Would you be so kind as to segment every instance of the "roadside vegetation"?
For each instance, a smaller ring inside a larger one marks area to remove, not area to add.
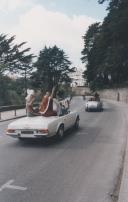
[[[84,43],[84,47],[82,51],[82,61],[85,65],[84,77],[87,81],[91,89],[100,89],[118,87],[124,87],[128,86],[128,0],[100,0],[98,2],[101,4],[108,1],[108,9],[107,7],[108,12],[107,16],[104,18],[103,23],[98,22],[91,25],[88,30],[83,37]]]
[[[50,47],[46,47],[40,51],[39,56],[35,56],[30,53],[30,48],[23,48],[26,43],[25,41],[20,44],[16,45],[14,41],[16,36],[8,37],[7,35],[1,34],[0,37],[0,106],[7,105],[22,105],[25,101],[26,92],[27,88],[32,88],[43,93],[47,90],[51,90],[55,85],[58,92],[58,96],[67,96],[69,92],[69,88],[71,81],[69,74],[75,71],[73,67],[71,67],[71,63],[68,58],[64,51],[60,49],[56,46]]]

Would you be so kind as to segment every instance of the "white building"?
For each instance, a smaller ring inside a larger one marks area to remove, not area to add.
[[[85,79],[83,79],[82,75],[84,70],[79,68],[78,70],[77,68],[74,70],[76,71],[70,74],[70,78],[72,79],[71,87],[81,86],[85,86]]]

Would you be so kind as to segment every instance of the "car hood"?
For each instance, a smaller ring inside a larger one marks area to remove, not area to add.
[[[40,129],[45,128],[45,130],[48,126],[48,124],[52,122],[58,118],[57,116],[47,117],[40,116],[37,116],[33,117],[27,117],[19,119],[15,121],[14,121],[8,125],[8,128],[13,129]]]

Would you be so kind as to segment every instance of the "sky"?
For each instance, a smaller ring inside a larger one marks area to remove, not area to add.
[[[52,47],[55,45],[59,48],[64,50],[69,59],[72,63],[72,66],[79,68],[83,68],[84,66],[80,60],[81,56],[81,52],[84,47],[84,43],[82,37],[86,32],[89,26],[93,23],[98,22],[102,22],[107,13],[106,9],[107,5],[102,3],[101,5],[96,2],[99,0],[0,0],[0,23],[1,33],[6,34],[9,36],[16,35],[15,42],[18,43],[25,41],[27,42],[26,47],[30,47],[32,53],[38,56],[39,52],[46,46],[48,47]]]

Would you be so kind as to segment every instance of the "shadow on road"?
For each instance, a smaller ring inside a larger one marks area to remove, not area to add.
[[[54,137],[47,139],[30,139],[20,140],[22,141],[17,140],[8,146],[11,147],[16,148],[23,147],[23,149],[31,149],[29,148],[38,149],[36,148],[43,149],[70,149],[74,150],[79,149],[85,149],[89,147],[90,145],[94,143],[100,131],[100,128],[94,127],[96,128],[88,128],[87,125],[85,130],[85,127],[81,127],[76,131],[72,129],[73,130],[66,131],[64,138],[61,141]]]
[[[32,139],[27,138],[25,139],[19,139],[14,142],[13,147],[15,143],[15,147],[23,146],[24,147],[38,147],[36,148],[41,147],[53,147],[58,145],[62,145],[69,141],[71,141],[71,139],[82,129],[80,129],[76,131],[73,129],[69,129],[71,130],[66,131],[64,135],[64,138],[62,140],[58,140],[56,136],[48,138]]]

